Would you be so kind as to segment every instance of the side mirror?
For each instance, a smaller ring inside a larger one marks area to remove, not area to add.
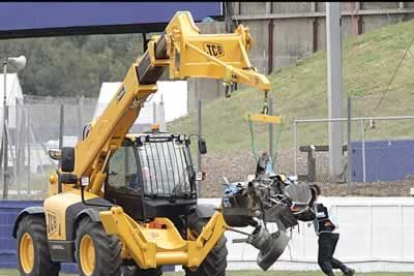
[[[75,158],[75,149],[72,147],[64,147],[62,148],[61,157],[61,168],[62,172],[71,172],[74,170]]]
[[[198,141],[198,145],[200,154],[205,154],[207,153],[207,149],[206,142],[203,138],[200,138]]]
[[[57,149],[58,150],[48,150],[48,152],[51,159],[52,157],[52,159],[57,161],[61,159],[61,150]]]
[[[70,184],[77,184],[78,180],[76,175],[72,174],[68,174],[64,173],[66,174],[60,174],[60,179],[61,183]]]

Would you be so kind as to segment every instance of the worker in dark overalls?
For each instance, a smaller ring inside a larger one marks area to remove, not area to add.
[[[340,269],[345,276],[352,276],[355,274],[355,270],[348,267],[339,260],[333,257],[340,235],[338,230],[339,226],[335,219],[329,212],[328,208],[321,203],[317,201],[316,203],[316,217],[314,221],[315,232],[319,238],[318,243],[319,247],[318,252],[318,263],[320,267],[324,274],[328,276],[334,276],[333,269]],[[313,185],[317,195],[317,199],[319,199],[321,194],[320,186]]]

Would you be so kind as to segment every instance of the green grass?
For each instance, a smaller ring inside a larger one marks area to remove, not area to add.
[[[20,274],[17,269],[0,269],[0,276],[20,276]],[[60,274],[60,276],[73,276],[70,274]]]
[[[303,271],[299,272],[295,271],[269,271],[265,272],[259,271],[230,271],[225,275],[232,276],[323,276],[324,274],[318,271]],[[382,273],[376,272],[374,273],[358,273],[355,275],[362,276],[409,276],[413,273]],[[21,276],[16,270],[2,269],[4,270],[0,270],[0,276]],[[162,275],[171,276],[178,276],[185,275],[182,273],[165,273]],[[60,274],[70,276],[72,275],[66,274]]]
[[[384,116],[413,115],[412,108],[414,97],[414,78],[412,74],[414,66],[414,44],[410,49],[378,110],[374,112],[379,99],[396,69],[413,37],[414,21],[410,21],[388,26],[355,38],[351,38],[344,41],[343,54],[343,65],[344,117],[346,117],[346,96],[353,96],[353,116]],[[283,128],[278,148],[293,148],[291,125],[294,118],[327,118],[327,78],[326,51],[319,51],[294,66],[285,67],[269,76],[272,87],[271,95],[274,102],[274,113],[281,116],[283,121]],[[253,88],[247,88],[234,93],[230,99],[220,98],[205,104],[203,108],[203,133],[209,146],[209,153],[219,152],[226,153],[251,148],[251,140],[247,122],[243,119],[246,112],[260,112],[263,104],[263,93]],[[414,137],[414,131],[411,122],[377,122],[377,129],[370,129],[367,133],[367,139]],[[327,124],[312,124],[310,125],[301,125],[299,131],[299,144],[318,143],[327,143]],[[168,130],[186,133],[197,133],[195,113],[170,124]],[[265,126],[258,124],[255,127],[255,140],[258,148],[267,145],[267,134]],[[353,134],[354,139],[359,139],[359,125],[355,124]]]
[[[230,271],[225,275],[232,276],[323,276],[324,274],[318,271],[303,271],[299,272],[295,271],[269,271],[265,272],[259,271]],[[355,275],[362,276],[409,276],[413,273],[379,273],[358,273]],[[10,270],[6,269],[4,270],[0,270],[0,276],[20,276],[16,270]],[[185,275],[182,273],[165,273],[162,275],[171,276],[178,276]],[[63,275],[70,275],[68,274],[60,274]]]

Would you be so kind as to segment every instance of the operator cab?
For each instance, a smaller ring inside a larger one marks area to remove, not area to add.
[[[189,208],[197,203],[196,173],[194,170],[189,147],[190,139],[184,135],[160,132],[153,128],[153,131],[140,134],[128,134],[125,138],[122,145],[111,157],[107,167],[107,178],[105,184],[105,198],[110,201],[122,207],[134,220],[145,220],[157,217],[175,217],[180,214],[186,214]]]

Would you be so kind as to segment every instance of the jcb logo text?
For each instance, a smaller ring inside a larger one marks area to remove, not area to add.
[[[217,43],[204,43],[204,49],[207,54],[214,57],[220,57],[224,55],[224,49],[222,45]]]

